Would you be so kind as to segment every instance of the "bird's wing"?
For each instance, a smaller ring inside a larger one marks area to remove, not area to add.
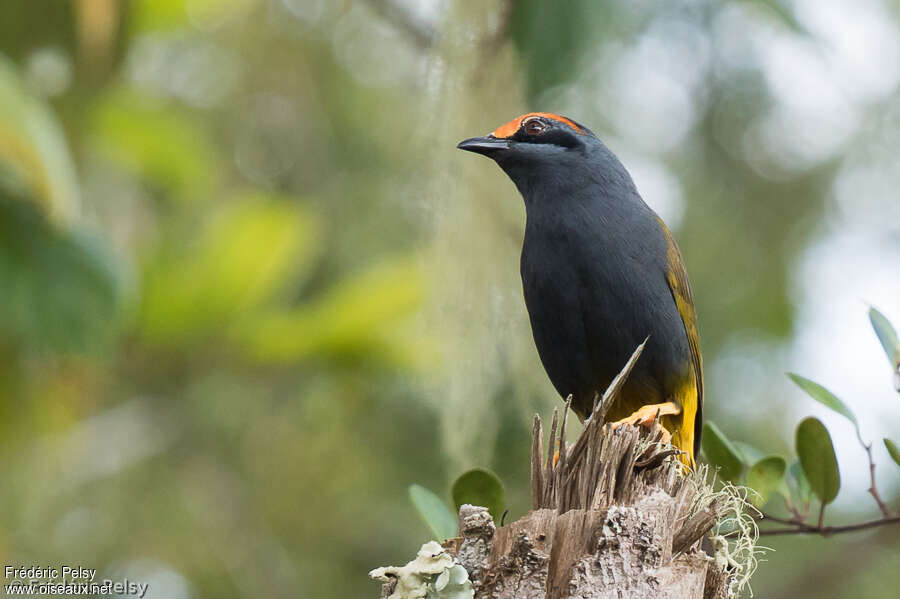
[[[702,362],[702,357],[699,344],[699,333],[692,293],[682,257],[676,241],[665,223],[660,218],[659,222],[668,243],[666,277],[678,310],[683,322],[688,341],[697,389],[697,410],[695,418],[695,429],[694,433],[695,455],[699,452],[699,447],[702,428],[703,381]]]

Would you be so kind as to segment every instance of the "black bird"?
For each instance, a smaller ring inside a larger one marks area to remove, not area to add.
[[[685,461],[692,464],[699,447],[702,419],[702,365],[696,316],[689,283],[679,248],[665,224],[642,200],[628,172],[617,158],[589,129],[570,119],[550,113],[528,113],[504,125],[486,136],[464,140],[457,148],[485,155],[495,161],[515,183],[525,202],[526,224],[520,264],[524,295],[539,356],[553,385],[564,398],[573,395],[572,409],[583,419],[591,412],[595,392],[603,392],[641,342],[649,340],[608,419],[651,426],[658,416],[672,443],[686,454]]]

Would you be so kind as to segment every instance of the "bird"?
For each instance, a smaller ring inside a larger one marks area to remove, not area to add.
[[[691,288],[680,250],[665,222],[643,201],[630,174],[616,156],[591,130],[570,118],[547,112],[530,112],[512,120],[487,135],[463,140],[457,148],[489,157],[510,177],[524,200],[526,214],[520,268],[525,303],[538,355],[553,386],[563,398],[571,397],[571,408],[582,421],[591,415],[596,392],[602,394],[644,340],[647,344],[606,417],[616,427],[624,423],[662,428],[665,440],[681,451],[681,461],[692,466],[699,451],[702,426],[703,378],[698,326]]]

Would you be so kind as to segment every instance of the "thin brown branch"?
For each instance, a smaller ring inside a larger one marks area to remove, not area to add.
[[[759,512],[761,515],[761,520],[768,520],[779,523],[784,524],[793,525],[800,524],[805,525],[804,520],[797,515],[793,518],[783,518],[772,515],[765,512]]]
[[[900,516],[893,516],[895,517],[884,518],[847,525],[835,526],[811,526],[804,523],[792,523],[790,527],[785,528],[767,529],[760,529],[759,536],[771,536],[797,534],[818,534],[824,536],[829,536],[834,534],[864,530],[882,526],[900,523]]]
[[[891,514],[886,505],[880,496],[877,489],[875,475],[875,464],[872,453],[872,443],[864,441],[861,435],[858,424],[856,426],[856,435],[860,444],[866,452],[869,465],[870,481],[870,486],[868,490],[877,504],[884,518],[890,518]]]
[[[869,463],[870,485],[868,491],[876,502],[884,518],[890,518],[891,514],[883,500],[881,498],[877,490],[875,476],[875,465],[872,453],[872,443],[864,443],[861,438],[858,439],[866,451]]]
[[[789,510],[793,513],[795,517],[795,521],[805,521],[808,516],[810,507],[808,500],[804,505],[803,511],[800,511],[797,507],[792,505],[788,505]]]

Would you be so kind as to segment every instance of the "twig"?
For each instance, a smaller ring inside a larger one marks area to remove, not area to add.
[[[771,515],[765,512],[760,511],[761,519],[764,520],[769,520],[783,524],[794,525],[798,524],[805,525],[803,519],[796,515],[794,518],[783,518]]]
[[[877,519],[854,524],[837,526],[813,526],[803,523],[792,523],[789,528],[763,529],[759,531],[760,536],[770,536],[796,534],[819,534],[823,536],[829,536],[834,534],[864,530],[892,524],[900,523],[900,516]]]
[[[875,465],[872,453],[872,443],[863,440],[858,424],[854,420],[856,434],[858,441],[865,451],[867,455],[869,465],[870,481],[870,486],[868,490],[877,504],[884,518],[890,518],[891,514],[886,505],[881,498],[877,490],[875,475]]]
[[[809,503],[807,500],[804,504],[802,513],[797,507],[792,505],[788,505],[789,510],[793,513],[795,517],[795,521],[804,521],[807,517],[809,513]]]
[[[776,516],[760,511],[759,520],[767,520],[787,525],[786,528],[765,529],[761,528],[759,532],[760,536],[770,536],[796,534],[818,534],[824,537],[839,533],[857,531],[893,524],[900,523],[900,516],[889,516],[853,524],[837,526],[824,526],[825,503],[821,505],[817,525],[807,524],[802,516],[796,513],[794,518],[785,518]]]
[[[869,463],[870,481],[870,486],[868,490],[876,502],[884,518],[890,518],[891,514],[886,505],[881,498],[877,490],[875,479],[875,465],[872,454],[872,443],[865,443],[857,432],[858,439],[867,453]]]

